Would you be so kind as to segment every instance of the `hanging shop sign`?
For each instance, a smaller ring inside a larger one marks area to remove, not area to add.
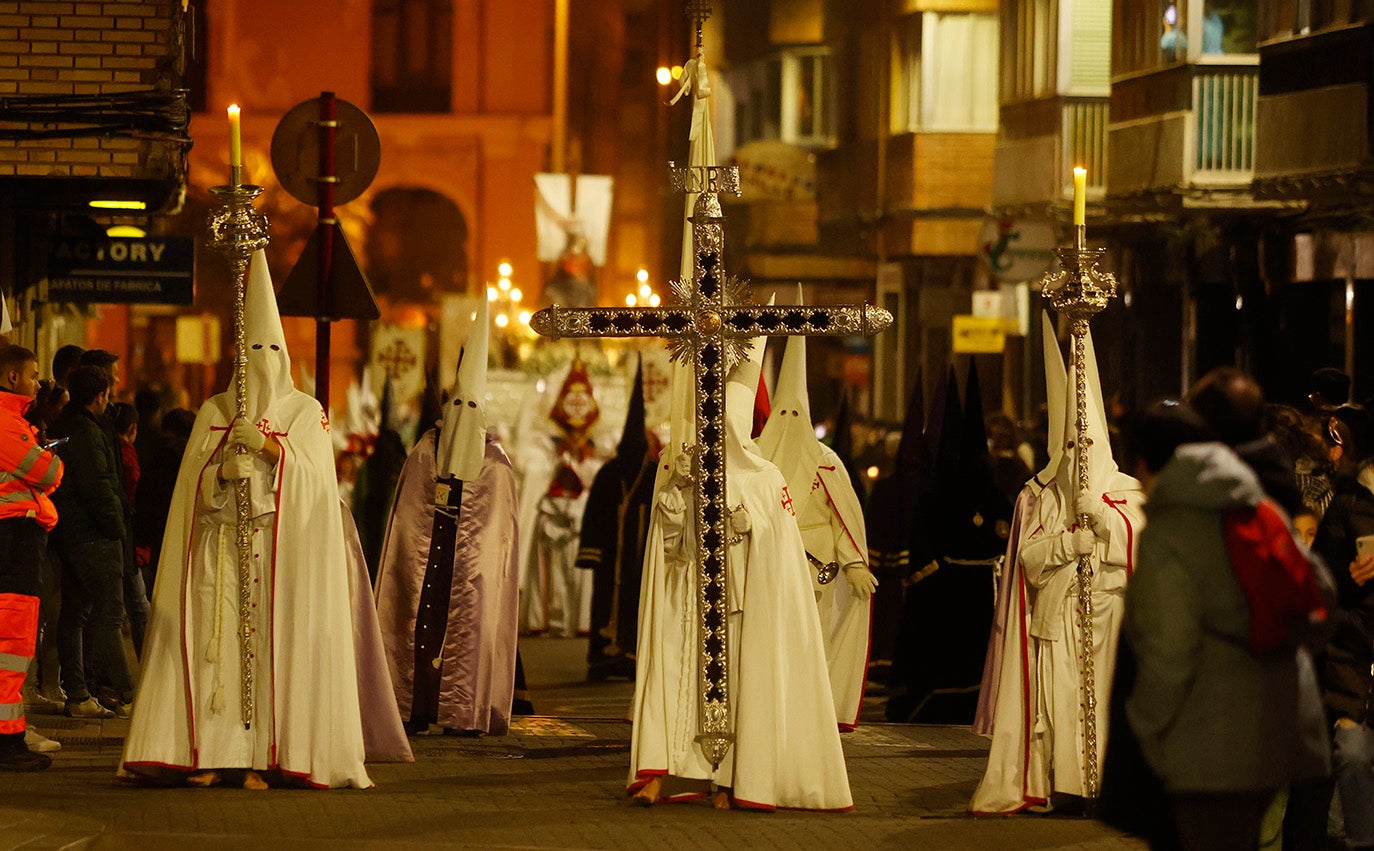
[[[53,301],[88,303],[115,303],[191,305],[194,300],[195,249],[193,237],[100,237],[96,238],[59,238],[54,243],[48,257],[48,298]]]

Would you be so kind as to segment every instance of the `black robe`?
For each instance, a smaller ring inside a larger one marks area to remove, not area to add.
[[[634,679],[638,613],[644,551],[653,499],[656,459],[646,451],[637,455],[618,455],[606,462],[593,480],[584,514],[576,567],[594,571],[588,659],[588,680],[601,680],[613,676]]]

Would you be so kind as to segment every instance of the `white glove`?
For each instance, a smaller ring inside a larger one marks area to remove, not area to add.
[[[674,486],[680,489],[687,489],[695,485],[692,477],[693,459],[692,451],[684,450],[677,455],[674,460],[674,467],[671,482]]]
[[[252,476],[253,468],[252,456],[248,454],[232,454],[220,465],[219,476],[222,480],[229,481],[248,478]]]
[[[1076,498],[1075,507],[1076,516],[1088,515],[1090,519],[1090,525],[1095,528],[1101,525],[1104,519],[1104,505],[1100,497],[1089,493],[1083,493]]]
[[[856,598],[861,600],[870,598],[875,591],[878,583],[873,573],[865,566],[858,564],[844,568],[844,575],[850,587],[851,592]]]
[[[1064,533],[1069,537],[1067,548],[1072,557],[1090,555],[1094,552],[1097,538],[1091,529],[1080,528],[1071,532]]]
[[[261,451],[265,445],[266,439],[258,429],[240,416],[234,420],[229,430],[228,443],[233,444],[240,444],[244,446],[251,452]]]

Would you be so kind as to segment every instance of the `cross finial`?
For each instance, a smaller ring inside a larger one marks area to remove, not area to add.
[[[688,17],[693,21],[696,41],[695,45],[699,50],[703,45],[703,28],[705,20],[710,17],[712,10],[709,0],[687,0],[685,10]]]

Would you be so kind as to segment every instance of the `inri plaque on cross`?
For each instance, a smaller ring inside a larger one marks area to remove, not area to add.
[[[666,337],[674,360],[691,359],[698,398],[692,468],[697,565],[699,743],[708,761],[717,768],[735,740],[730,725],[727,625],[727,524],[725,445],[725,384],[730,368],[741,359],[750,338],[761,336],[874,335],[890,326],[893,318],[886,310],[870,306],[769,307],[743,303],[744,284],[726,277],[722,265],[724,239],[720,192],[739,193],[736,167],[704,166],[672,168],[673,185],[680,191],[697,194],[691,218],[694,259],[692,280],[672,283],[674,305],[660,308],[545,308],[532,317],[531,328],[546,337]]]

